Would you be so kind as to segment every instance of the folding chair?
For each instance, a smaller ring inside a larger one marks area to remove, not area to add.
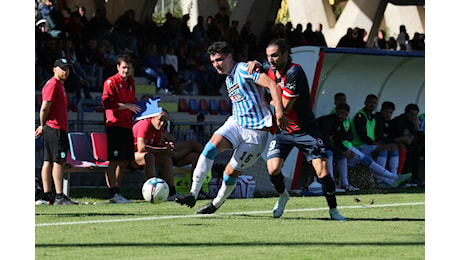
[[[190,112],[189,106],[188,105],[186,99],[182,98],[181,99],[180,97],[179,102],[178,112]]]
[[[108,160],[107,141],[107,137],[106,133],[98,132],[93,132],[90,134],[91,138],[92,145],[93,151],[93,156],[95,160],[96,165],[101,166],[108,166]]]
[[[189,110],[190,108],[189,113],[192,114],[198,114],[199,110],[199,106],[197,100],[193,98],[190,98],[189,101]]]
[[[216,100],[214,99],[210,99],[209,102],[209,110],[210,114],[215,115],[219,114],[219,106]]]
[[[206,99],[200,99],[199,102],[199,111],[200,113],[205,115],[209,114],[209,108],[208,103]]]
[[[91,145],[88,138],[84,133],[80,132],[69,132],[68,134],[70,149],[70,154],[72,159],[78,161],[87,162],[92,163],[95,167],[93,154]]]

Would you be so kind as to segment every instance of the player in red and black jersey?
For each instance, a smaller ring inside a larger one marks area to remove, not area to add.
[[[267,166],[273,185],[280,195],[279,199],[275,205],[273,210],[273,214],[275,218],[281,217],[284,211],[285,206],[289,198],[289,194],[285,187],[283,174],[280,172],[287,156],[295,146],[303,153],[308,162],[311,162],[318,176],[318,181],[322,183],[323,191],[330,209],[329,213],[332,219],[337,220],[347,220],[337,211],[337,204],[335,194],[335,183],[328,173],[326,148],[322,140],[319,127],[312,110],[311,100],[308,81],[304,71],[301,66],[292,62],[290,46],[284,39],[275,39],[270,42],[266,49],[266,54],[270,67],[268,70],[269,77],[276,81],[282,93],[282,100],[284,111],[290,122],[288,127],[275,135],[275,138],[271,141],[267,155]]]

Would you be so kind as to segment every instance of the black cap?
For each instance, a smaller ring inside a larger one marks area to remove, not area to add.
[[[62,58],[58,59],[54,62],[54,67],[58,67],[57,66],[61,68],[61,69],[65,69],[65,66],[70,66],[70,63],[66,60],[68,59]]]

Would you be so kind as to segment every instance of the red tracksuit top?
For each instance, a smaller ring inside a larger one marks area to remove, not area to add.
[[[133,123],[133,112],[127,109],[119,110],[119,107],[118,103],[135,103],[135,91],[134,80],[129,76],[127,81],[123,81],[120,75],[117,72],[117,74],[107,79],[104,83],[102,98],[102,104],[105,110],[106,122],[106,126],[109,127],[115,126],[132,129]]]

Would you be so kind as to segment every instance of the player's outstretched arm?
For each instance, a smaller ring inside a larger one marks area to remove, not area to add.
[[[284,110],[282,102],[281,90],[278,86],[276,82],[271,79],[266,73],[261,73],[257,82],[256,82],[258,85],[268,89],[270,92],[272,100],[271,103],[275,108],[275,115],[277,120],[276,120],[278,125],[281,129],[285,129],[288,124],[289,120],[288,119],[284,114]]]

